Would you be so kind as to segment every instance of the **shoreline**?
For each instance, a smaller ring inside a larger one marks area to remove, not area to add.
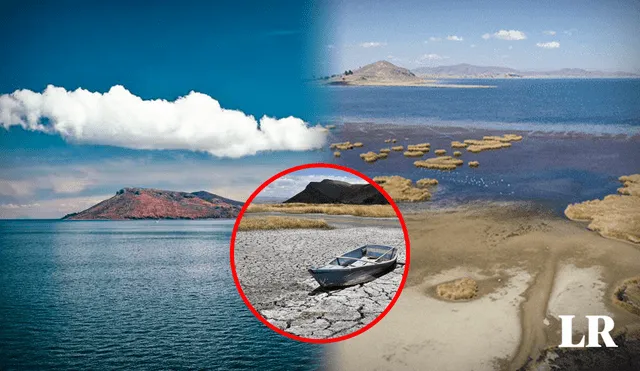
[[[533,368],[541,363],[556,361],[540,358],[560,343],[559,322],[555,315],[578,310],[578,315],[582,315],[584,310],[605,311],[615,319],[616,331],[640,323],[640,318],[614,305],[611,300],[614,289],[623,280],[640,271],[640,246],[608,239],[585,229],[580,224],[532,209],[523,209],[517,205],[485,205],[464,207],[436,213],[428,211],[405,215],[412,243],[412,261],[406,288],[393,310],[374,329],[330,349],[343,369],[356,369],[363,366],[356,354],[365,349],[371,349],[377,358],[365,361],[382,369],[412,369],[428,361],[436,369],[515,369],[526,366]],[[429,294],[434,284],[461,277],[502,277],[502,296],[493,291],[493,301],[483,310],[485,296],[466,302],[443,302]],[[487,347],[483,344],[501,344],[506,340],[492,330],[505,320],[513,324],[502,328],[509,336],[511,348]],[[491,316],[503,305],[514,304],[517,311],[503,318]],[[451,323],[448,330],[437,336],[439,322]],[[451,356],[444,360],[437,357],[445,350]],[[391,329],[402,336],[390,336]],[[461,325],[475,323],[472,327]],[[580,328],[577,321],[573,328]]]

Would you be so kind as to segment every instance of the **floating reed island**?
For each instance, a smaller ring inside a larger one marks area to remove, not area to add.
[[[605,237],[622,240],[638,244],[640,244],[640,174],[619,177],[619,181],[623,183],[623,187],[618,189],[618,194],[607,195],[601,200],[597,199],[569,205],[564,212],[569,220],[589,222],[587,228],[596,232]]]
[[[431,194],[428,190],[423,188],[420,186],[414,186],[412,180],[397,176],[379,176],[372,179],[378,184],[389,194],[394,201],[401,202],[417,202],[429,200],[431,198]]]
[[[360,158],[362,158],[365,162],[372,163],[373,163],[380,159],[385,159],[388,157],[388,153],[378,153],[370,151],[365,153],[360,154]]]
[[[438,150],[434,150],[436,151],[434,152],[436,156],[442,156],[446,155],[446,150],[442,149],[436,149]]]
[[[404,156],[407,157],[422,157],[425,153],[421,151],[406,151],[405,153],[404,151]]]
[[[343,150],[350,150],[356,147],[355,146],[354,144],[349,142],[350,141],[345,141],[347,142],[332,143],[329,148],[332,149]]]
[[[468,166],[472,168],[476,168],[479,167],[479,162],[477,161],[469,161],[468,164]]]
[[[430,151],[430,143],[418,143],[420,144],[409,145],[407,146],[407,150],[410,151],[417,151],[427,153]]]
[[[425,160],[415,161],[414,166],[422,168],[432,169],[437,170],[455,170],[459,166],[465,163],[460,159],[454,158],[450,156],[439,156],[441,157],[430,158]]]
[[[398,146],[394,146],[390,148],[394,151],[402,151],[404,150],[404,146],[400,146],[402,145]]]
[[[341,152],[337,151],[334,152],[334,157],[341,157]]]
[[[438,180],[434,179],[426,178],[422,178],[424,179],[419,179],[416,183],[417,186],[422,188],[426,187],[430,187],[435,186],[439,184]]]

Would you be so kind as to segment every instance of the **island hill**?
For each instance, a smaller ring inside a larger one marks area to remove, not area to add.
[[[389,203],[385,197],[374,187],[370,184],[353,184],[341,181],[326,179],[319,182],[311,182],[306,186],[304,190],[283,202],[285,203],[328,204],[369,205],[385,205]]]
[[[236,218],[244,203],[229,199],[204,191],[195,192],[191,193],[143,188],[125,188],[118,191],[114,196],[80,212],[66,215],[61,219],[68,220],[124,220],[147,219],[197,219],[220,218]]]
[[[437,87],[468,88],[475,88],[492,87],[484,85],[452,84],[440,84],[435,80],[456,79],[527,78],[640,78],[638,74],[623,72],[592,71],[575,68],[568,68],[550,71],[522,71],[507,67],[489,66],[479,66],[468,64],[462,64],[432,67],[422,67],[411,70],[397,66],[387,61],[383,60],[361,67],[353,71],[349,70],[344,73],[320,78],[324,83],[330,85],[365,86],[414,86]]]

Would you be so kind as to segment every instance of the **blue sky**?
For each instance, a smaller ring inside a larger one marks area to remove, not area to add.
[[[636,0],[578,1],[557,0],[529,1],[500,0],[476,1],[415,1],[411,0],[375,1],[333,1],[333,13],[337,16],[333,21],[335,30],[324,39],[326,51],[332,61],[330,73],[341,72],[383,59],[408,68],[466,63],[481,65],[492,65],[535,70],[566,68],[580,68],[640,72],[640,3]]]
[[[162,1],[148,7],[135,2],[113,1],[103,3],[64,1],[37,6],[15,2],[0,4],[0,55],[0,93],[4,98],[4,112],[0,112],[0,148],[0,218],[32,217],[54,218],[83,209],[127,186],[150,187],[189,191],[204,189],[229,197],[243,199],[264,180],[279,171],[297,164],[317,161],[317,151],[298,151],[291,139],[281,136],[269,141],[262,137],[250,142],[236,126],[250,126],[264,115],[277,118],[293,116],[313,125],[324,105],[315,90],[303,81],[312,74],[317,43],[314,36],[321,18],[321,9],[306,2],[274,1],[239,1],[220,4],[207,1],[172,2]],[[231,123],[210,134],[204,123],[209,116],[228,114]],[[33,122],[16,123],[17,116],[47,111]],[[189,97],[179,109],[176,99],[188,95],[192,90],[202,94]],[[28,96],[9,95],[19,89],[30,89]],[[149,120],[146,109],[162,112]],[[263,129],[269,124],[278,129],[279,122],[261,122]],[[217,105],[242,112],[221,112]],[[44,93],[49,84],[59,88]],[[107,94],[115,84],[123,87]],[[182,125],[167,131],[175,122]]]

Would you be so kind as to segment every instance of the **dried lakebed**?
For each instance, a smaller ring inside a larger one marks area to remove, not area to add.
[[[368,283],[335,290],[322,290],[307,271],[306,267],[324,265],[334,257],[362,245],[371,244],[381,244],[399,248],[398,261],[405,262],[405,243],[401,227],[367,227],[337,223],[339,227],[333,230],[313,230],[307,229],[291,230],[245,231],[237,234],[235,246],[235,257],[236,271],[244,293],[257,311],[273,325],[295,335],[312,338],[332,338],[348,334],[367,325],[383,312],[396,293],[404,272],[404,265],[399,265],[392,271]],[[324,216],[329,223],[335,218]]]

